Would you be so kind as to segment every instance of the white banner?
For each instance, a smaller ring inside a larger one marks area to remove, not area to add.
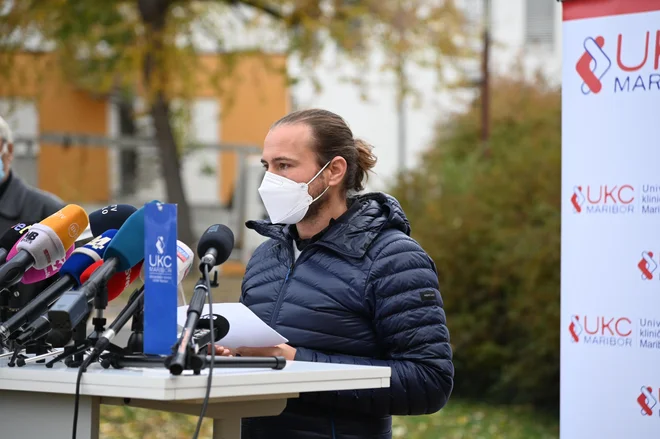
[[[561,331],[561,439],[660,438],[660,0],[576,0],[564,3],[562,97],[563,101],[562,178]]]

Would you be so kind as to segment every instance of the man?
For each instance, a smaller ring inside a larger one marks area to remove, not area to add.
[[[39,222],[64,207],[64,203],[56,197],[26,184],[17,176],[11,170],[14,148],[12,131],[6,121],[0,116],[0,158],[1,162],[0,173],[0,233],[3,233],[12,226],[20,222],[30,225]],[[0,307],[8,306],[10,310],[14,310],[26,304],[35,295],[53,281],[46,280],[39,283],[28,285],[19,284],[12,293],[8,302],[3,302],[0,298]],[[0,297],[6,298],[6,294],[2,294]]]
[[[368,172],[377,162],[368,144],[353,138],[353,133],[340,116],[324,110],[307,110],[290,114],[274,124],[264,142],[262,161],[267,171],[259,191],[271,221],[249,221],[246,226],[271,239],[257,248],[246,268],[240,300],[264,321],[288,339],[290,344],[269,348],[239,348],[232,352],[221,347],[215,349],[220,355],[283,356],[289,360],[364,365],[386,366],[392,369],[390,388],[349,391],[307,393],[289,401],[281,416],[244,419],[241,436],[245,439],[279,438],[296,439],[326,438],[331,439],[392,438],[391,415],[427,415],[440,410],[446,403],[453,387],[452,353],[434,262],[410,236],[410,226],[398,202],[388,195],[377,193],[355,196],[362,189]]]

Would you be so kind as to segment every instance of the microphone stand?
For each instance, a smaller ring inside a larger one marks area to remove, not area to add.
[[[63,360],[66,366],[72,368],[79,368],[85,360],[84,354],[87,350],[95,345],[98,339],[105,331],[106,319],[103,313],[107,306],[108,302],[108,298],[107,283],[103,283],[96,291],[93,301],[93,310],[96,314],[92,319],[93,331],[87,338],[86,334],[87,324],[87,319],[83,319],[73,330],[73,346],[67,346],[61,354],[46,363],[46,367],[52,368],[55,363]],[[113,345],[108,347],[111,349],[117,348]]]
[[[124,352],[127,354],[143,354],[144,336],[144,296],[142,295],[139,299],[139,305],[132,317],[131,328],[132,333],[129,338]]]
[[[222,357],[216,356],[214,360],[214,369],[219,368],[267,368],[280,370],[284,368],[287,360],[283,357]],[[111,366],[116,369],[120,369],[125,367],[134,368],[162,368],[166,357],[150,355],[105,355],[101,365],[106,369]],[[193,355],[194,359],[189,363],[199,364],[200,370],[193,370],[195,375],[199,375],[201,370],[207,368],[210,362],[211,355]]]
[[[110,368],[121,369],[125,367],[136,368],[157,368],[168,367],[173,356],[148,355],[143,353],[142,335],[143,323],[143,309],[142,304],[133,317],[132,327],[133,333],[128,342],[124,353],[111,352],[101,355],[101,366],[106,369]],[[286,359],[282,357],[214,357],[213,368],[266,368],[280,370],[286,366]],[[185,370],[192,370],[195,375],[200,375],[201,371],[209,367],[211,356],[198,354],[193,343],[186,343]],[[218,275],[215,271],[213,280],[210,282],[211,288],[219,285],[217,281]],[[205,281],[204,274],[200,282]],[[179,346],[178,342],[173,349]]]

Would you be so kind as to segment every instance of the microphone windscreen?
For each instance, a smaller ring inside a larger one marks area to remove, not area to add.
[[[32,226],[25,223],[18,223],[5,232],[0,239],[0,248],[4,249],[9,251],[16,244],[23,234],[27,230]]]
[[[134,267],[132,267],[127,270],[119,271],[113,275],[107,283],[108,297],[108,301],[111,301],[118,297],[128,286],[136,280],[142,267],[143,261],[139,261]],[[103,263],[103,261],[97,261],[86,269],[80,277],[81,284],[84,284],[89,278]]]
[[[76,240],[89,224],[89,219],[84,209],[76,204],[69,204],[57,212],[40,222],[41,225],[50,228],[57,236],[62,243],[64,248],[68,248],[75,243]]]
[[[144,259],[144,243],[145,239],[144,220],[144,205],[130,216],[119,230],[109,245],[104,256],[105,261],[111,258],[117,258],[119,263],[116,271],[125,271],[134,266],[140,261]],[[156,203],[158,201],[153,201],[147,204]]]
[[[115,235],[117,230],[111,229],[106,231],[86,244],[82,247],[76,248],[60,269],[60,275],[71,275],[74,279],[79,287],[81,283],[81,277],[83,273],[89,266],[98,261],[102,261],[103,256],[108,245]]]
[[[217,224],[209,227],[201,237],[198,243],[197,250],[198,257],[202,258],[210,248],[214,248],[217,252],[216,265],[219,265],[223,263],[229,258],[234,246],[234,236],[232,232],[227,226],[221,224]]]
[[[192,250],[184,243],[178,240],[177,241],[177,284],[181,284],[190,271],[194,259]]]
[[[56,261],[52,264],[42,269],[36,269],[34,266],[27,270],[21,280],[21,283],[26,284],[30,284],[40,282],[57,274],[61,269],[66,261],[73,253],[75,247],[73,244],[67,251],[65,257]]]
[[[99,236],[109,229],[120,229],[128,218],[137,211],[137,208],[128,204],[117,204],[107,206],[92,212],[89,216],[89,221],[91,232],[93,236]]]

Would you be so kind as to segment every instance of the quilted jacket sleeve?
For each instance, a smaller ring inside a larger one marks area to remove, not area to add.
[[[398,234],[379,249],[370,271],[364,296],[374,318],[374,326],[383,354],[380,360],[321,352],[300,347],[294,360],[362,365],[386,366],[391,368],[390,388],[307,393],[301,395],[301,400],[376,416],[391,415],[418,415],[438,412],[446,403],[452,390],[454,372],[448,331],[438,284],[437,272],[431,259],[413,239]]]

